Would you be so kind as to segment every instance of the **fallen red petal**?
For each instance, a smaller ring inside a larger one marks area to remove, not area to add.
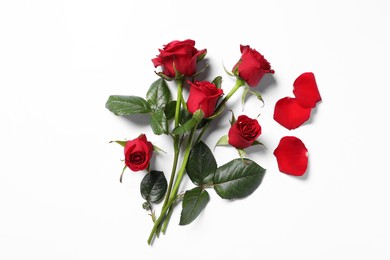
[[[302,74],[294,81],[293,87],[294,86],[293,92],[295,96],[298,103],[302,106],[308,108],[314,108],[318,102],[322,100],[318,88],[315,78],[314,74],[311,72],[307,72]]]
[[[274,120],[283,126],[290,130],[297,128],[300,126],[310,118],[311,108],[307,108],[303,107],[299,104],[295,98],[285,97],[276,102],[274,112]]]
[[[274,154],[277,160],[279,171],[291,175],[298,176],[302,176],[306,172],[308,163],[308,151],[303,142],[299,138],[292,136],[284,136],[280,141],[278,147],[274,150]]]

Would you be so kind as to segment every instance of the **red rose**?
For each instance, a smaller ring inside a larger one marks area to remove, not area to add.
[[[173,41],[166,45],[165,44],[163,50],[159,49],[160,54],[156,58],[152,59],[152,61],[155,67],[159,66],[163,66],[163,74],[169,77],[174,78],[176,74],[175,70],[181,74],[185,76],[192,76],[196,71],[196,63],[204,58],[207,52],[206,49],[198,51],[195,47],[195,41],[189,39],[184,41]]]
[[[256,119],[252,119],[245,115],[240,115],[237,119],[235,123],[230,127],[228,134],[228,143],[238,149],[243,149],[248,147],[252,145],[255,140],[260,136],[261,132],[261,127]]]
[[[299,138],[292,136],[284,136],[280,141],[277,147],[274,151],[274,154],[277,160],[279,171],[291,175],[298,176],[302,176],[306,172],[308,164],[308,151],[303,142]]]
[[[190,86],[190,90],[187,105],[189,112],[193,113],[199,109],[201,109],[204,113],[204,117],[207,118],[213,115],[217,102],[219,98],[223,93],[222,89],[217,88],[215,84],[205,81],[197,81],[193,82],[187,81]]]
[[[259,52],[247,45],[240,45],[240,50],[242,54],[241,58],[233,68],[233,73],[238,76],[242,79],[251,87],[255,87],[266,73],[274,74],[274,70],[272,70],[269,62]]]
[[[125,162],[126,166],[130,168],[133,171],[138,171],[146,169],[148,167],[153,151],[153,146],[151,142],[149,142],[144,134],[141,134],[140,136],[132,140],[127,141],[124,150],[125,158]]]

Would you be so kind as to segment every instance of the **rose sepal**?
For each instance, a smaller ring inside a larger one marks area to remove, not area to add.
[[[204,114],[202,110],[200,109],[198,109],[193,115],[191,119],[184,123],[184,124],[177,127],[172,131],[172,134],[175,135],[186,133],[190,131],[199,123],[200,123],[203,118],[204,118]]]
[[[111,141],[108,143],[116,143],[122,146],[123,147],[125,147],[127,141],[115,140],[116,141]]]
[[[225,135],[221,137],[217,142],[214,148],[215,150],[215,147],[220,146],[227,146],[229,145],[228,140],[228,135]]]
[[[156,72],[155,70],[155,74],[164,79],[168,81],[171,81],[175,78],[170,77],[166,75],[162,72]]]

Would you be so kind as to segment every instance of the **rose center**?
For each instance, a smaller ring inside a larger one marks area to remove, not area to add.
[[[256,135],[256,127],[252,124],[247,124],[242,127],[242,132],[245,136],[250,137],[255,137]]]
[[[137,152],[130,155],[130,161],[135,164],[141,164],[145,162],[145,153],[139,152]]]

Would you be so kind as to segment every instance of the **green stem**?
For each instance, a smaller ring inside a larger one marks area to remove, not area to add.
[[[163,205],[163,207],[167,205],[169,197],[172,187],[175,176],[176,171],[177,167],[178,160],[179,154],[179,140],[178,136],[175,136],[174,139],[174,156],[172,168],[169,184],[167,190],[165,199]]]
[[[177,178],[173,187],[170,199],[176,199],[177,193],[182,180],[184,176],[186,167],[189,157],[190,152],[191,150],[194,137],[197,127],[197,123],[192,130],[190,134],[185,152],[183,157],[183,161],[180,168],[178,173]]]
[[[226,103],[240,87],[245,85],[245,82],[241,79],[239,78],[238,77],[234,86],[230,91],[219,104],[216,109],[214,114],[221,112],[220,110],[224,109],[224,107]],[[207,129],[207,128],[209,124],[212,120],[209,120],[206,125],[202,128],[201,132],[197,138],[196,142],[194,143],[198,143],[201,139]]]
[[[167,190],[166,196],[164,201],[163,208],[167,205],[170,194],[175,176],[179,154],[180,149],[179,144],[180,139],[179,135],[175,135],[173,138],[174,146],[174,156],[172,169],[171,173],[170,180]],[[183,80],[181,79],[177,79],[176,81],[178,90],[177,93],[177,99],[175,111],[175,128],[179,126],[180,114],[182,95],[182,90]]]
[[[197,128],[197,123],[192,130],[190,137],[188,141],[182,164],[178,174],[178,176],[173,189],[171,196],[172,200],[177,198],[178,189],[184,175],[190,152],[192,148],[193,139]],[[173,205],[171,205],[171,206],[168,210],[167,216],[165,220],[164,221],[161,231],[162,231],[164,235],[169,222],[173,211]]]
[[[245,83],[242,79],[238,78],[237,77],[236,83],[235,85],[225,97],[219,105],[217,106],[216,111],[215,113],[219,112],[220,108],[221,110],[225,104],[233,95],[240,87],[245,85]]]
[[[194,137],[196,131],[197,125],[195,125],[195,126],[191,131],[190,137],[189,137],[186,149],[184,153],[183,160],[183,161],[179,170],[172,190],[169,196],[169,198],[167,204],[162,209],[161,213],[159,217],[155,222],[151,232],[148,240],[148,244],[150,245],[157,231],[165,217],[169,209],[177,198],[178,188],[179,190],[180,185],[185,173],[185,169],[188,161],[190,152],[191,150]]]
[[[175,128],[178,127],[179,123],[180,115],[181,102],[182,96],[182,90],[183,80],[181,79],[177,79],[179,80],[176,80],[178,90],[177,91],[177,97],[175,113]]]
[[[168,204],[164,207],[163,208],[161,213],[159,217],[155,220],[154,225],[151,232],[147,242],[148,242],[149,245],[151,245],[151,243],[156,233],[158,227],[159,227],[161,222],[165,216],[166,213],[168,209],[172,204],[175,201],[173,200],[169,200]]]
[[[167,228],[171,217],[173,212],[173,205],[171,205],[171,206],[168,210],[167,216],[163,223],[161,230],[162,233],[165,234]]]
[[[180,144],[179,146],[180,140],[180,136],[176,134],[173,138],[174,155],[172,168],[171,172],[170,179],[166,194],[162,208],[163,210],[168,203],[172,188],[172,187],[175,177],[180,149]],[[177,100],[175,110],[175,120],[174,124],[175,128],[178,127],[180,118],[180,114],[182,95],[182,90],[183,80],[181,79],[177,79],[176,81],[178,90],[177,91]]]

